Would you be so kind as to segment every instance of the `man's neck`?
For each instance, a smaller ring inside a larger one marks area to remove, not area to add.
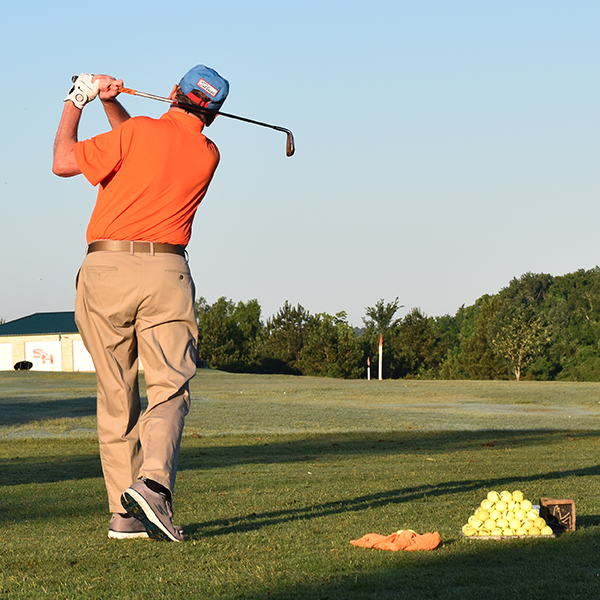
[[[172,105],[168,110],[168,112],[173,112],[187,115],[197,120],[201,123],[202,127],[203,129],[205,125],[205,124],[200,118],[199,116],[195,115],[192,113],[177,107],[177,106]]]

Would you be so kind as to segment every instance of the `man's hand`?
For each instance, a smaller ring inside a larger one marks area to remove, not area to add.
[[[96,75],[92,78],[92,82],[98,85],[100,101],[113,101],[119,94],[119,89],[123,84],[123,79],[117,79],[109,75],[105,75]]]
[[[116,98],[120,94],[119,90],[123,85],[123,80],[115,78],[109,75],[102,74],[100,75],[95,75],[92,80],[94,85],[97,85],[99,90],[99,96],[103,104],[104,109],[110,124],[113,129],[131,117]]]
[[[64,101],[70,100],[78,109],[82,110],[85,105],[95,99],[98,94],[99,88],[99,84],[93,82],[94,75],[92,74],[83,73],[73,79],[73,85]]]

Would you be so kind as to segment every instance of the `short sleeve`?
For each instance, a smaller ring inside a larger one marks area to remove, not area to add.
[[[77,165],[88,181],[94,186],[100,183],[119,169],[125,151],[127,132],[127,121],[118,127],[110,131],[86,140],[78,142],[74,145],[74,152]]]

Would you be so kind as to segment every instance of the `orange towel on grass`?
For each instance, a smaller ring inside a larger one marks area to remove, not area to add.
[[[370,548],[395,551],[404,550],[410,551],[415,550],[431,550],[437,547],[440,542],[440,537],[438,532],[419,534],[411,530],[402,530],[387,536],[373,533],[368,534],[357,540],[352,540],[350,543],[356,546]]]

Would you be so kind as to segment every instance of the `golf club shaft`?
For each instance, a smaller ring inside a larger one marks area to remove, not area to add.
[[[295,145],[292,132],[288,129],[278,126],[269,124],[227,113],[193,106],[185,104],[185,109],[189,109],[208,114],[214,114],[269,128],[286,133],[287,138],[286,145],[286,154],[288,157],[293,155],[295,151]],[[118,91],[128,94],[143,97],[168,103],[177,107],[177,102],[167,98],[143,92],[129,88],[120,87]]]

